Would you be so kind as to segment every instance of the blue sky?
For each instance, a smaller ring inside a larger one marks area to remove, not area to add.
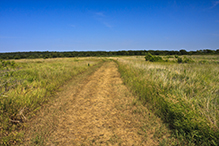
[[[0,52],[35,51],[94,51],[139,50],[176,50],[185,49],[189,51],[203,49],[219,49],[219,1],[207,0],[0,0]]]

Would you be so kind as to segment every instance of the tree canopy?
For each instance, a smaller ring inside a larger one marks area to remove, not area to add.
[[[119,51],[108,51],[110,52],[104,51],[89,51],[79,52],[75,51],[69,52],[51,52],[47,51],[43,52],[18,52],[4,53],[0,53],[0,59],[18,59],[31,58],[29,59],[38,58],[52,58],[71,57],[85,57],[94,56],[99,57],[104,56],[102,57],[115,56],[126,56],[143,55],[143,56],[149,53],[152,55],[210,55],[219,54],[219,49],[215,50],[211,50],[205,49],[207,50],[203,50],[191,51],[187,52],[186,50],[175,51],[171,51],[153,50],[137,50]]]

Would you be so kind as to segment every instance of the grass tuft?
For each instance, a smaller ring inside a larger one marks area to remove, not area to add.
[[[124,82],[145,104],[165,121],[169,124],[171,128],[176,130],[175,135],[182,136],[187,139],[187,144],[189,143],[199,145],[214,145],[219,143],[219,110],[219,71],[219,66],[214,64],[200,64],[195,57],[191,59],[195,61],[188,64],[181,64],[170,62],[161,62],[157,63],[151,62],[146,62],[141,59],[137,59],[133,57],[125,57],[118,59],[119,70],[124,81]]]

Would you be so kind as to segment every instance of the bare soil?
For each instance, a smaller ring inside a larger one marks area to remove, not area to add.
[[[60,145],[64,146],[75,145],[125,145],[129,146],[136,145],[158,145],[160,140],[169,136],[166,128],[158,118],[148,111],[145,107],[138,103],[135,97],[131,94],[122,81],[115,62],[106,62],[98,69],[93,73],[79,77],[64,87],[62,91],[57,94],[57,99],[52,102],[49,107],[43,108],[36,118],[29,123],[30,126],[26,132],[25,135],[24,145]],[[158,131],[164,131],[159,135]]]

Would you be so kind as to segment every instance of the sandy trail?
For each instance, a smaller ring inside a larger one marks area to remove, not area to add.
[[[114,62],[107,62],[101,67],[92,75],[89,78],[87,83],[80,87],[76,94],[72,96],[73,100],[70,101],[65,105],[66,107],[65,113],[59,116],[59,122],[58,126],[54,132],[52,133],[48,143],[48,145],[52,144],[59,145],[89,145],[93,144],[94,145],[98,144],[105,145],[114,145],[118,144],[125,145],[137,145],[142,144],[142,137],[138,133],[138,129],[135,127],[139,125],[132,116],[132,112],[127,106],[130,101],[134,97],[127,97],[128,94],[124,94],[128,92],[127,88],[123,85],[121,80],[120,75]]]

